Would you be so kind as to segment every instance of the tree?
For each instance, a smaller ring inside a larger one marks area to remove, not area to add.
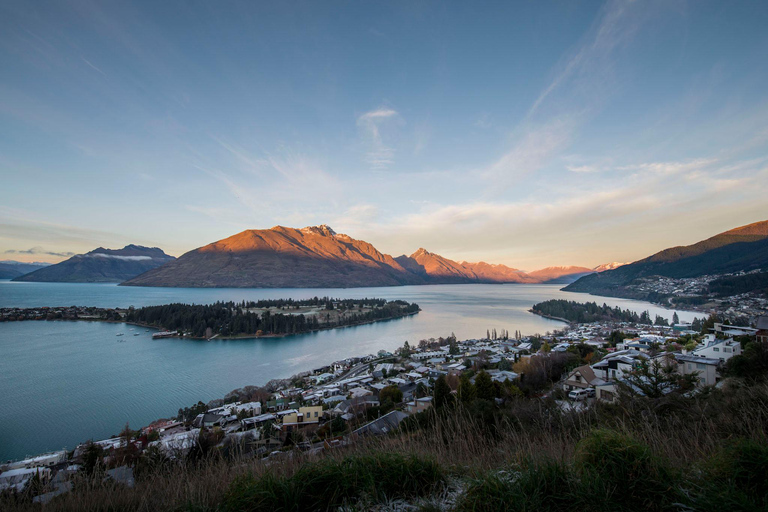
[[[502,371],[511,371],[512,369],[512,364],[508,359],[504,358],[502,358],[498,365],[498,369]]]
[[[403,346],[400,351],[400,355],[405,358],[406,358],[410,357],[411,353],[411,348],[408,342],[409,341],[405,341]]]
[[[454,339],[450,341],[449,348],[449,354],[452,355],[457,355],[461,352],[457,344],[455,339]]]
[[[672,354],[652,360],[638,360],[637,366],[625,375],[624,380],[618,383],[621,390],[630,395],[640,395],[650,398],[660,398],[673,391],[686,391],[694,388],[698,378],[698,372],[687,374],[680,374],[677,370],[677,362]]]
[[[677,312],[674,312],[673,315],[672,320],[672,324],[675,325],[679,324],[680,322]]]
[[[480,371],[475,378],[475,386],[477,399],[492,400],[496,397],[496,388],[489,374],[484,371]]]
[[[469,375],[466,372],[461,375],[459,385],[458,391],[457,391],[459,400],[463,403],[467,404],[473,401],[476,397],[476,393],[475,386],[471,383]]]
[[[544,342],[541,346],[541,350],[544,352],[550,352],[551,350],[551,348],[548,342]]]
[[[439,409],[449,405],[452,400],[451,390],[446,381],[445,375],[441,375],[437,379],[434,386],[434,390],[433,399],[435,408]]]
[[[393,404],[397,404],[403,401],[403,394],[401,390],[395,385],[389,385],[381,390],[379,394],[380,403],[384,404],[386,402]]]
[[[656,315],[654,323],[654,325],[659,326],[669,326],[667,319],[659,315]]]

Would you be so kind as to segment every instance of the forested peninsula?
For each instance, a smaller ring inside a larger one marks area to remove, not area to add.
[[[208,305],[202,305],[178,303],[138,308],[103,308],[78,306],[26,308],[0,308],[0,322],[38,320],[77,320],[125,323],[174,332],[173,336],[202,339],[219,338],[242,338],[283,336],[364,324],[399,318],[418,313],[420,309],[418,305],[400,300],[389,301],[375,298],[355,299],[336,299],[328,297],[316,297],[304,300],[279,299],[233,302],[218,302]]]
[[[584,323],[609,321],[618,322],[626,322],[653,325],[669,325],[667,320],[657,315],[655,321],[647,311],[640,314],[629,310],[623,310],[618,307],[612,308],[606,304],[600,306],[595,302],[580,303],[561,299],[553,299],[532,305],[530,312],[545,317],[571,323]]]
[[[304,300],[287,299],[233,302],[219,302],[209,305],[173,304],[145,307],[128,311],[126,322],[168,330],[183,332],[186,337],[199,338],[209,338],[216,336],[224,338],[243,337],[281,336],[370,323],[403,317],[420,312],[419,305],[399,300],[389,301],[382,299],[335,299],[327,297]]]

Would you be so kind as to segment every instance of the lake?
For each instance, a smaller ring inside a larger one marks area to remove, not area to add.
[[[118,433],[128,422],[134,429],[162,417],[174,416],[180,407],[221,397],[230,391],[247,385],[261,385],[274,378],[283,378],[342,359],[388,350],[426,338],[455,334],[460,339],[483,337],[488,329],[520,330],[524,334],[546,333],[564,325],[527,312],[534,303],[553,298],[604,303],[639,312],[648,310],[653,318],[657,313],[671,320],[672,312],[644,302],[591,296],[560,291],[561,285],[444,285],[342,289],[192,289],[121,287],[111,284],[31,283],[0,281],[0,307],[26,307],[82,305],[102,307],[148,306],[174,302],[203,303],[280,298],[304,299],[324,295],[341,298],[377,297],[418,303],[423,311],[415,316],[373,324],[282,338],[202,341],[172,339],[154,340],[146,329],[127,325],[92,322],[41,321],[0,323],[0,460],[14,459],[65,447],[69,449],[90,438],[102,439]],[[678,312],[681,320],[692,320],[696,313]]]

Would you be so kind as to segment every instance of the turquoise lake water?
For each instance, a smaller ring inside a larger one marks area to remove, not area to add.
[[[256,300],[266,298],[307,298],[326,295],[343,298],[381,297],[419,303],[423,312],[411,317],[368,325],[276,339],[200,341],[171,339],[151,340],[151,331],[127,325],[89,322],[39,321],[0,323],[0,460],[14,459],[51,450],[72,447],[90,438],[103,439],[119,432],[128,422],[133,428],[143,426],[158,418],[174,416],[180,407],[221,397],[229,391],[248,385],[260,385],[274,378],[285,378],[344,358],[395,349],[404,343],[454,333],[461,339],[484,336],[486,329],[521,330],[524,334],[545,333],[564,325],[527,312],[534,303],[553,298],[604,303],[640,312],[647,310],[671,319],[672,312],[643,302],[562,292],[559,285],[450,285],[341,289],[193,289],[121,287],[111,284],[18,283],[0,280],[0,307],[25,307],[82,305],[105,307],[147,306],[173,302],[210,303],[219,300]],[[679,312],[680,320],[692,320],[694,313]]]

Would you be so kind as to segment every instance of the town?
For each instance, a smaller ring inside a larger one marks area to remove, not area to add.
[[[458,341],[455,336],[424,339],[412,344],[406,342],[393,353],[385,351],[347,359],[285,379],[232,391],[225,398],[180,409],[177,417],[158,421],[134,431],[128,426],[113,438],[84,442],[71,451],[63,450],[0,465],[0,492],[33,492],[33,501],[43,503],[71,490],[76,476],[102,469],[104,479],[130,487],[135,483],[134,471],[144,459],[160,459],[173,464],[208,455],[238,456],[273,464],[299,456],[315,456],[364,442],[368,438],[398,433],[435,409],[480,398],[500,406],[515,400],[551,400],[563,411],[581,411],[600,403],[611,403],[624,396],[657,398],[676,391],[692,395],[721,387],[730,359],[741,356],[748,345],[768,346],[768,316],[761,316],[754,327],[731,325],[710,315],[700,331],[692,330],[690,324],[658,325],[623,322],[574,323],[540,336],[489,329],[483,338]],[[77,315],[98,314],[90,310],[77,310]],[[74,314],[71,310],[61,310],[64,315]]]

